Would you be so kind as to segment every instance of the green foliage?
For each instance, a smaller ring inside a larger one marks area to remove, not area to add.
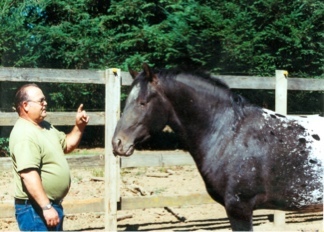
[[[13,108],[14,104],[13,105],[15,93],[17,88],[21,85],[21,83],[11,82],[0,82],[0,111],[2,111],[13,112]]]
[[[314,76],[323,74],[323,65],[317,61],[323,60],[323,54],[321,51],[323,44],[323,14],[324,12],[323,3],[318,1],[287,1],[267,0],[251,1],[226,1],[219,8],[223,13],[223,17],[224,29],[218,33],[222,34],[222,59],[223,69],[228,70],[255,75],[273,75],[273,70],[278,69],[284,69],[289,70],[291,74],[300,73],[307,73]]]
[[[10,156],[9,145],[9,138],[1,138],[0,136],[0,157],[8,157]]]
[[[1,40],[2,64],[6,66],[60,68],[103,68],[115,66],[126,69],[127,65],[139,67],[144,60],[158,67],[165,67],[179,65],[194,65],[223,73],[238,73],[272,75],[275,68],[284,68],[293,73],[306,73],[317,76],[323,74],[323,3],[317,0],[303,1],[280,1],[276,0],[240,1],[235,0],[225,1],[196,1],[192,0],[182,1],[133,1],[129,0],[115,1],[75,0],[42,1],[28,0],[20,2],[12,0],[1,1]]]
[[[288,69],[293,75],[322,76],[324,69],[323,61],[324,19],[324,3],[317,0],[284,1],[274,0],[260,0],[256,1],[244,0],[215,1],[209,0],[202,1],[190,0],[181,1],[157,0],[144,1],[136,0],[105,1],[89,0],[60,0],[56,1],[44,0],[26,0],[21,2],[13,0],[5,0],[0,3],[1,11],[0,49],[3,66],[61,68],[103,69],[109,67],[120,67],[125,70],[128,65],[139,69],[143,61],[148,62],[157,67],[168,67],[181,65],[198,67],[221,73],[238,73],[254,75],[273,75],[274,69]]]
[[[34,31],[35,26],[42,26],[44,22],[45,13],[41,10],[44,5],[40,4],[36,0],[20,1],[5,0],[0,2],[0,9],[2,9],[0,17],[1,28],[0,33],[0,47],[1,61],[2,65],[7,66],[36,67],[40,59],[44,57],[42,48],[44,47],[38,37],[40,37]]]
[[[48,111],[76,111],[76,110],[82,102],[86,110],[89,111],[104,111],[104,106],[105,92],[104,85],[86,84],[66,84],[63,83],[59,84],[47,84],[43,85],[42,89],[44,90],[45,95],[48,95]]]

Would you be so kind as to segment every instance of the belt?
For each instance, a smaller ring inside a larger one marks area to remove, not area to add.
[[[20,205],[29,205],[33,204],[33,201],[31,201],[27,199],[28,200],[23,199],[19,199],[15,198],[15,204]],[[49,201],[53,204],[60,205],[62,204],[62,200],[51,200]]]

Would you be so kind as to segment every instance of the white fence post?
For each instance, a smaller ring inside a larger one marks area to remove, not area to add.
[[[288,72],[283,70],[276,70],[276,79],[275,100],[275,111],[278,113],[285,115],[287,114],[287,99],[288,79]],[[276,210],[274,213],[274,223],[276,226],[280,226],[285,224],[285,212]]]
[[[287,113],[287,99],[288,79],[288,72],[283,70],[276,70],[276,80],[275,99],[275,111],[278,113],[286,115]]]
[[[120,69],[108,69],[105,73],[105,116],[105,200],[104,198],[105,206],[105,231],[117,231],[117,209],[119,181],[119,175],[118,177],[119,169],[119,158],[115,157],[112,152],[112,139],[115,128],[120,115],[120,98],[121,88]]]

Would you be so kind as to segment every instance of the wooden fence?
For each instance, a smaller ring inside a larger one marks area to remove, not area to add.
[[[10,68],[0,68],[0,81],[25,82],[77,83],[104,84],[106,97],[105,102],[105,112],[90,112],[88,113],[91,118],[89,125],[105,125],[105,196],[104,200],[105,214],[105,229],[109,231],[117,231],[117,201],[120,205],[127,204],[127,199],[121,199],[119,192],[120,159],[115,157],[112,153],[111,141],[115,127],[119,118],[120,112],[120,89],[121,85],[130,85],[132,81],[130,75],[126,72],[122,72],[118,69],[110,69],[103,71],[76,70],[38,69]],[[278,69],[275,74],[276,78],[272,77],[227,76],[219,76],[219,78],[225,81],[231,88],[244,89],[267,89],[276,90],[276,110],[280,113],[286,113],[287,95],[287,90],[324,91],[324,79],[311,79],[289,78],[288,82],[284,71]],[[69,113],[49,112],[47,119],[54,125],[74,125],[75,113]],[[0,113],[0,126],[13,126],[18,117],[16,113]],[[172,204],[172,201],[169,199],[161,204],[155,206],[168,206],[166,204]],[[211,200],[203,197],[201,202],[208,202]],[[175,201],[182,202],[179,197]],[[183,197],[188,200],[188,195]],[[120,206],[121,210],[126,207]],[[142,207],[141,204],[135,207]]]

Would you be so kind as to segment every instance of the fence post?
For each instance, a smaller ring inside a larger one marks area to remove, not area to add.
[[[276,70],[276,80],[275,99],[275,111],[278,113],[286,115],[287,113],[287,98],[288,78],[288,72],[283,70]]]
[[[275,74],[276,76],[275,100],[275,111],[278,113],[285,115],[287,114],[287,98],[288,78],[288,72],[283,70],[276,70]],[[285,212],[276,210],[274,213],[274,223],[276,226],[280,226],[285,224]]]
[[[118,158],[113,155],[112,150],[112,139],[115,128],[120,115],[120,96],[121,88],[120,69],[109,69],[105,71],[105,136],[105,196],[104,200],[105,204],[105,231],[117,231],[117,213],[118,191],[119,177],[117,173],[119,173],[119,163]]]

